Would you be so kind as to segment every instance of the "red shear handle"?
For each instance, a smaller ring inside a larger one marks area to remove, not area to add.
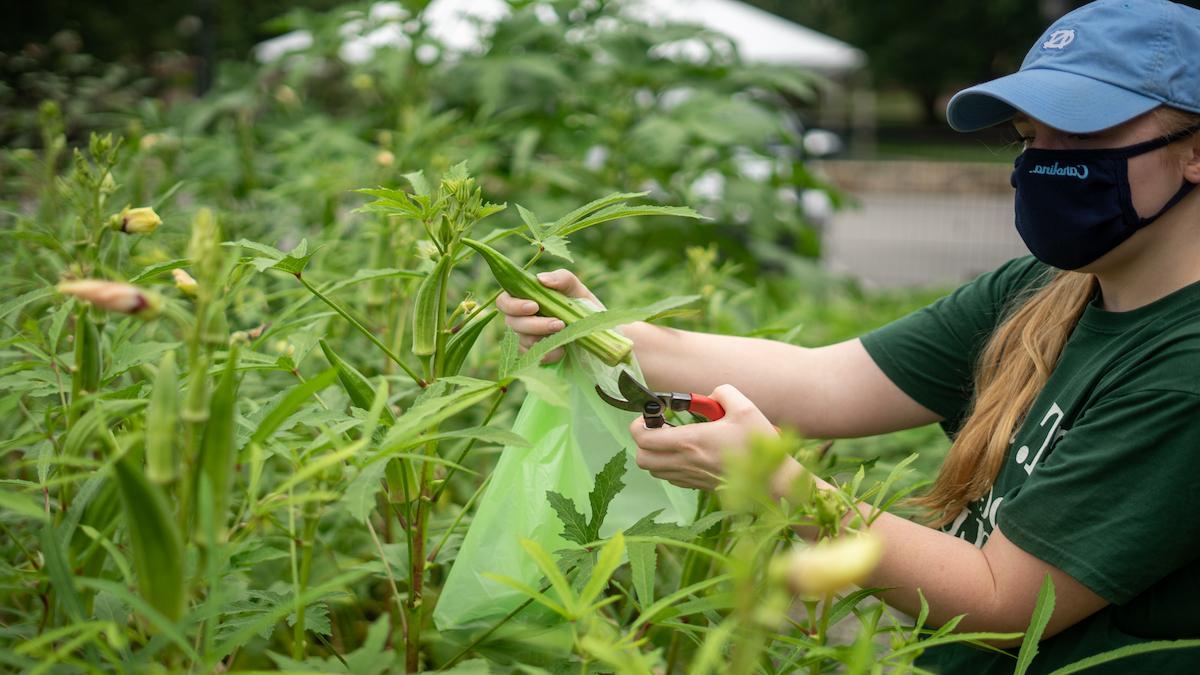
[[[725,411],[721,405],[714,399],[707,396],[696,394],[692,394],[691,402],[688,408],[689,412],[701,415],[709,421],[716,421],[724,417]]]

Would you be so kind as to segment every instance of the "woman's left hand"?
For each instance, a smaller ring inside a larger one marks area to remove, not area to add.
[[[744,453],[751,435],[777,436],[778,431],[759,409],[746,397],[732,385],[720,385],[710,395],[725,409],[725,416],[718,421],[652,429],[646,427],[643,417],[639,416],[630,424],[630,431],[638,447],[637,464],[656,477],[681,487],[711,490],[719,484],[719,476],[723,473],[725,452]]]

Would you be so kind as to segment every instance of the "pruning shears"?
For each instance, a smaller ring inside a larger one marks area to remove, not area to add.
[[[620,393],[625,397],[624,401],[609,395],[597,384],[595,388],[598,394],[606,403],[618,408],[641,413],[648,428],[659,428],[665,424],[664,410],[676,411],[687,411],[703,417],[709,421],[719,420],[725,415],[725,411],[719,403],[710,397],[698,394],[675,392],[653,392],[640,382],[627,371],[621,370],[617,383]]]

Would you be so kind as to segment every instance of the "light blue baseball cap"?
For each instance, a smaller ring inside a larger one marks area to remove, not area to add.
[[[950,126],[959,131],[973,131],[1004,122],[1020,111],[1054,128],[1071,133],[1090,133],[1113,127],[1164,104],[1200,114],[1200,11],[1168,0],[1096,0],[1065,15],[1049,27],[1028,52],[1018,72],[962,90],[951,99],[946,112]]]

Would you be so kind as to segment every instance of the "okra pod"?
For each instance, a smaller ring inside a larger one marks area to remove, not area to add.
[[[185,604],[184,551],[182,537],[171,511],[169,503],[159,487],[151,483],[130,455],[126,455],[113,464],[122,504],[124,508],[139,592],[145,600],[173,622],[182,616]]]
[[[471,322],[463,327],[448,341],[445,351],[445,366],[443,370],[443,376],[450,376],[457,375],[465,361],[467,355],[484,329],[499,312],[493,309],[481,315]]]
[[[487,263],[498,283],[512,296],[529,299],[539,303],[539,314],[561,319],[567,326],[592,313],[590,309],[543,285],[530,273],[514,263],[494,248],[480,242],[465,238],[461,242],[476,250]],[[578,343],[610,366],[626,361],[632,352],[633,345],[631,341],[612,330],[604,330],[579,338]]]
[[[422,280],[418,288],[413,304],[412,331],[413,338],[412,351],[416,356],[429,356],[436,352],[437,334],[441,317],[439,315],[439,301],[442,291],[442,278],[452,256],[443,255],[432,270]]]
[[[177,475],[178,461],[176,446],[178,411],[178,372],[176,367],[174,350],[165,354],[160,364],[154,381],[153,390],[146,416],[146,431],[145,435],[147,468],[147,475],[152,482],[160,485],[172,482]]]
[[[232,481],[235,470],[235,419],[238,381],[236,374],[239,346],[235,343],[230,346],[227,360],[209,404],[209,416],[203,432],[200,454],[200,479],[208,479],[212,492],[214,515],[218,538],[224,538]]]

